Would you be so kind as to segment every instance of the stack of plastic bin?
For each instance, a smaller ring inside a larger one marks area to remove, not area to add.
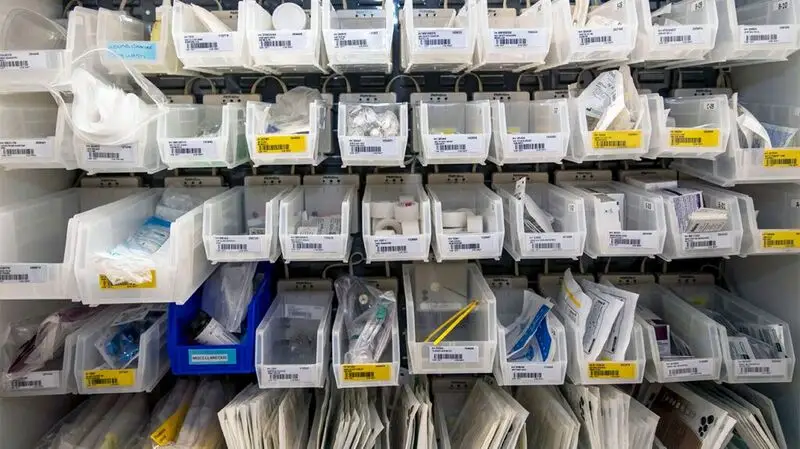
[[[201,20],[191,4],[175,0],[172,10],[172,36],[178,57],[187,69],[213,73],[232,71],[241,71],[248,68],[249,60],[245,38],[245,14],[240,14],[236,11],[205,11],[206,14],[213,15],[225,25],[218,24],[213,30],[206,21]]]
[[[664,98],[657,94],[646,94],[652,128],[649,150],[643,157],[653,159],[661,157],[714,159],[726,150],[730,136],[731,129],[730,112],[725,95],[717,95],[701,97],[690,97]]]
[[[585,106],[578,97],[569,99],[570,127],[572,137],[567,153],[566,159],[575,162],[581,163],[586,161],[640,159],[648,150],[651,137],[651,118],[646,97],[641,94],[640,99],[641,116],[636,120],[636,127],[630,130],[589,130]]]
[[[400,18],[401,50],[401,65],[405,73],[416,72],[437,71],[458,72],[470,66],[473,62],[473,55],[478,30],[474,22],[475,18],[472,9],[476,8],[478,0],[468,0],[459,11],[452,9],[434,9],[414,10],[413,2],[405,2]]]
[[[338,112],[338,137],[343,167],[350,166],[404,166],[408,135],[408,103],[396,103],[396,94],[391,93],[365,95],[355,94],[340,94]],[[374,129],[381,132],[391,131],[386,136],[365,134],[369,131],[364,128],[364,120],[372,120],[366,124],[375,126],[375,121],[387,129]]]
[[[322,31],[330,67],[338,73],[357,72],[382,73],[390,73],[392,69],[392,43],[395,18],[395,5],[391,2],[384,2],[382,9],[346,9],[334,10],[330,0],[322,0]]]
[[[12,94],[0,95],[0,165],[6,169],[29,168],[58,168],[75,169],[76,165],[72,131],[66,122],[64,109],[59,107],[49,93],[32,93],[30,94]]]
[[[487,159],[498,165],[517,163],[560,163],[566,155],[570,136],[569,117],[567,101],[563,99],[551,100],[519,101],[491,101],[492,119],[492,138]]]
[[[491,373],[497,346],[497,322],[495,297],[476,265],[470,264],[413,264],[403,266],[403,279],[406,304],[407,337],[409,369],[412,374]],[[435,335],[431,334],[445,322],[454,318],[459,312],[467,314],[450,333]],[[470,312],[465,312],[471,304]]]
[[[423,102],[416,106],[414,118],[415,132],[419,137],[421,147],[419,157],[421,164],[425,166],[432,164],[484,164],[488,154],[491,137],[491,124],[490,101],[478,101],[440,104]]]
[[[326,126],[329,110],[324,101],[315,101],[309,105],[309,132],[300,134],[287,134],[276,128],[269,121],[269,110],[274,104],[258,102],[248,102],[246,106],[246,137],[251,159],[256,166],[265,165],[296,165],[303,164],[318,165],[325,157],[326,148],[322,148],[322,133],[330,133],[330,129]]]

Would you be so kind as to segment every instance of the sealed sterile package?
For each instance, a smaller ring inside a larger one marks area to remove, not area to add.
[[[597,289],[607,294],[617,298],[623,302],[623,307],[617,318],[614,322],[611,332],[601,355],[605,359],[616,361],[620,361],[625,360],[625,354],[629,345],[639,295],[636,293],[617,288],[608,282],[603,284],[595,284]]]
[[[556,309],[564,318],[569,320],[577,328],[579,337],[583,339],[587,319],[591,310],[593,301],[589,296],[585,294],[578,283],[571,274],[571,269],[566,269],[558,300],[556,304]]]
[[[108,427],[106,432],[101,438],[101,444],[95,449],[117,449],[136,437],[135,431],[145,423],[147,418],[147,396],[143,393],[139,393],[134,395],[116,415]]]
[[[221,381],[204,379],[198,387],[179,432],[176,444],[177,447],[194,447],[201,442],[207,444],[216,441],[222,441],[222,432],[217,417],[217,413],[224,408],[227,398],[225,389]]]
[[[268,106],[266,113],[264,128],[264,132],[268,134],[290,134],[307,133],[311,130],[312,126],[310,122],[310,106],[315,102],[323,100],[321,94],[318,90],[301,86],[292,89],[279,97],[275,104]]]
[[[371,286],[361,279],[353,276],[342,276],[335,281],[335,290],[344,314],[344,325],[349,344],[345,357],[346,363],[373,363],[379,361],[392,336],[392,328],[396,315],[397,304],[394,293],[390,291],[383,292]]]
[[[534,339],[537,330],[544,321],[548,313],[552,307],[550,301],[526,289],[523,293],[523,306],[521,314],[515,321],[505,328],[505,339],[507,351],[506,356],[510,359],[515,359],[521,354],[525,352],[530,342]]]
[[[202,298],[202,309],[218,322],[229,332],[241,332],[241,324],[244,319],[247,308],[253,295],[253,280],[257,266],[256,262],[223,263],[204,284]]]
[[[102,331],[100,335],[95,341],[95,347],[109,366],[114,369],[121,369],[127,367],[138,359],[141,335],[147,331],[156,321],[166,313],[166,305],[159,304],[135,306],[122,311],[112,323]]]
[[[623,301],[616,297],[596,289],[597,284],[586,280],[580,280],[579,283],[584,290],[592,299],[592,306],[588,317],[586,321],[585,332],[583,335],[583,346],[585,359],[589,361],[597,360],[602,351],[611,332],[614,323],[623,306]]]

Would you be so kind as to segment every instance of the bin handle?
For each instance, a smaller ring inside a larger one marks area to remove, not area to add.
[[[419,84],[416,79],[415,79],[411,76],[405,74],[401,74],[392,78],[387,84],[385,91],[387,93],[389,93],[392,85],[396,80],[402,78],[406,78],[410,79],[413,83],[415,87],[415,89],[417,93],[421,93],[421,89]]]
[[[255,81],[250,90],[250,94],[257,94],[257,87],[264,81],[268,79],[273,79],[279,84],[283,91],[283,93],[287,93],[288,90],[286,84],[279,78],[275,76],[271,75],[265,75]]]
[[[465,72],[457,77],[455,81],[454,92],[458,93],[459,91],[459,83],[463,78],[464,76],[469,75],[473,76],[477,81],[478,83],[478,90],[479,92],[483,92],[483,86],[482,81],[479,76],[472,72]]]
[[[209,78],[202,76],[196,76],[191,78],[186,81],[184,91],[184,95],[191,95],[191,90],[195,82],[202,79],[208,82],[211,88],[212,94],[218,94],[217,89],[213,82]]]
[[[352,92],[350,83],[346,76],[339,74],[334,74],[332,75],[327,77],[321,87],[322,93],[327,93],[327,86],[330,80],[336,78],[340,77],[344,79],[346,85],[347,93],[351,93]]]
[[[62,16],[66,18],[67,17],[71,7],[74,5],[81,6],[82,8],[83,4],[80,0],[69,0],[71,1],[67,2],[63,9]]]
[[[539,74],[535,74],[534,76],[535,76],[538,82],[538,90],[543,92],[544,88],[543,75]],[[522,72],[518,78],[516,85],[516,89],[517,91],[521,91],[521,81],[526,72]]]

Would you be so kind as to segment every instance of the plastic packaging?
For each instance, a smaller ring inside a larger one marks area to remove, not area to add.
[[[623,307],[614,323],[605,346],[601,354],[604,360],[623,361],[630,341],[631,333],[635,316],[636,307],[639,295],[636,293],[620,289],[615,287],[609,283],[604,283],[593,287],[602,293],[616,297],[623,303]]]
[[[278,97],[275,104],[267,108],[264,120],[264,128],[261,132],[272,134],[276,133],[285,134],[291,134],[306,133],[310,131],[312,126],[310,119],[310,107],[314,102],[323,101],[320,91],[303,86],[299,86]]]
[[[379,361],[391,338],[393,318],[397,312],[397,305],[394,293],[390,291],[383,292],[371,286],[361,279],[353,276],[344,276],[337,279],[335,283],[335,288],[339,301],[339,306],[344,308],[344,324],[349,343],[349,349],[345,356],[345,363],[373,363]]]
[[[564,277],[558,299],[555,307],[563,317],[569,319],[579,332],[579,337],[583,339],[583,334],[590,311],[593,305],[593,300],[585,293],[573,276],[569,268],[564,272]]]
[[[547,331],[546,317],[552,306],[550,301],[526,289],[523,293],[523,305],[521,313],[510,325],[505,327],[506,356],[511,360],[524,359],[532,361],[537,353],[543,361],[549,356],[551,339]]]
[[[597,360],[602,352],[609,337],[613,326],[623,306],[622,300],[598,289],[596,284],[590,281],[583,281],[578,281],[588,295],[592,297],[592,306],[586,321],[586,325],[583,337],[583,346],[585,359],[590,361]]]
[[[240,332],[243,319],[253,292],[253,280],[257,266],[257,262],[247,262],[243,263],[228,263],[221,265],[205,284],[203,290],[202,308],[206,312],[229,332]]]
[[[140,346],[140,337],[148,329],[165,313],[166,307],[162,305],[143,305],[124,310],[116,317],[109,327],[104,330],[95,342],[95,346],[107,364],[114,369],[123,369],[138,359]]]

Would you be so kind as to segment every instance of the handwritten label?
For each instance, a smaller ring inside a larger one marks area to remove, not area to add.
[[[141,61],[155,61],[157,58],[157,42],[143,41],[112,41],[107,44],[107,49],[114,52],[124,60]]]

